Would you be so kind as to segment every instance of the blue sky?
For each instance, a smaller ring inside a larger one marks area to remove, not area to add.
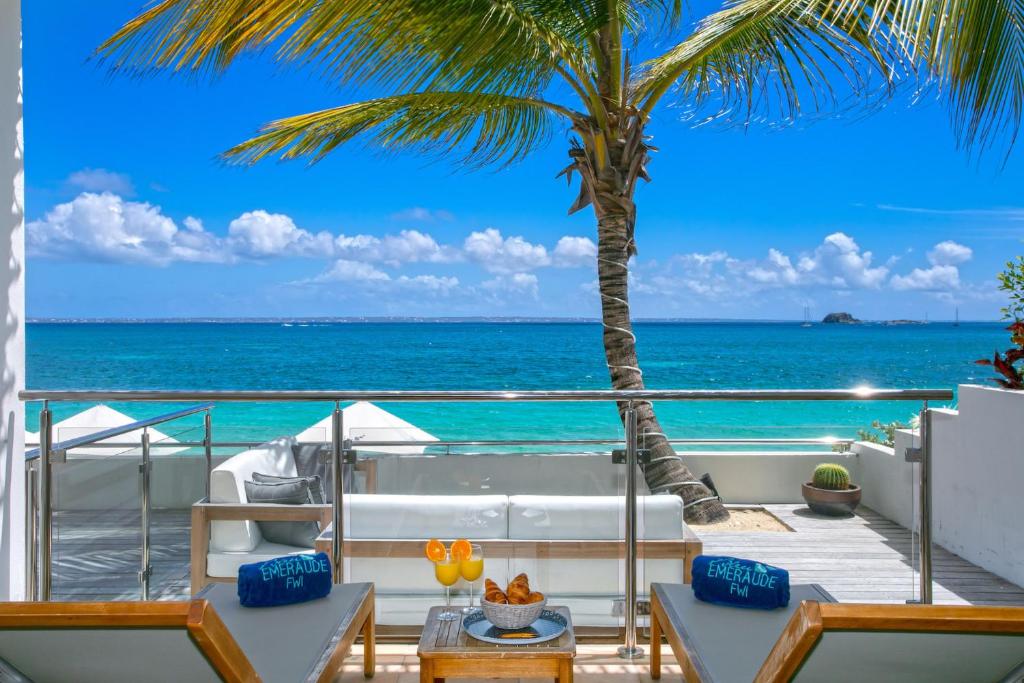
[[[378,93],[339,90],[301,71],[283,70],[266,59],[248,59],[215,80],[112,77],[88,58],[94,47],[143,5],[135,0],[98,3],[24,3],[24,66],[29,316],[41,317],[452,315],[596,316],[599,312],[593,263],[594,220],[589,210],[566,216],[576,191],[553,177],[567,162],[567,134],[559,131],[547,148],[509,169],[472,172],[410,154],[388,155],[353,144],[315,166],[269,162],[247,169],[223,166],[215,156],[273,118],[328,107]],[[956,305],[964,319],[995,319],[1003,302],[993,278],[1008,258],[1024,251],[1024,169],[1019,148],[1003,168],[1001,153],[975,159],[957,150],[941,103],[928,99],[913,106],[901,98],[873,116],[835,118],[778,130],[690,126],[675,108],[659,110],[650,129],[660,150],[649,167],[654,181],[639,191],[638,243],[632,294],[635,317],[799,318],[807,304],[815,316],[846,309],[863,318],[951,318]]]

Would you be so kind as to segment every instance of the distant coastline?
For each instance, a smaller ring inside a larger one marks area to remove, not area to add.
[[[326,324],[437,323],[444,324],[479,324],[483,323],[502,324],[600,324],[600,318],[590,317],[473,316],[465,317],[394,316],[341,316],[337,317],[200,317],[178,318],[111,318],[27,317],[28,324],[287,324],[291,325]],[[801,323],[797,319],[745,318],[635,318],[632,322],[642,324],[741,324],[745,323],[772,324]],[[876,320],[860,320],[858,324],[877,325],[925,324],[921,321],[880,319]],[[959,323],[998,323],[998,320],[960,320]],[[932,320],[931,323],[953,323],[953,320]],[[817,322],[813,326],[819,326],[824,323]]]

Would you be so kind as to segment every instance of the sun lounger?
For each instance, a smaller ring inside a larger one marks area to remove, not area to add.
[[[260,609],[242,609],[231,585],[210,586],[192,601],[76,603],[38,602],[0,603],[0,659],[34,683],[73,681],[77,683],[113,683],[133,681],[156,683],[254,682],[281,683],[334,680],[356,636],[364,634],[364,674],[369,677],[374,672],[374,596],[372,583],[338,585],[326,599],[295,605]]]
[[[696,601],[689,585],[652,583],[651,678],[660,678],[660,637],[664,634],[682,668],[685,680],[706,683],[785,683],[835,683],[873,681],[892,683],[962,683],[1017,683],[1024,680],[1024,608],[917,605],[840,604],[815,585],[792,585],[790,607],[769,612],[716,606]]]

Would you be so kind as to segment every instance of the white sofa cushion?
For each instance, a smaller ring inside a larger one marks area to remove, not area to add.
[[[238,578],[238,568],[243,564],[265,561],[278,557],[295,554],[314,553],[313,549],[296,547],[272,543],[267,541],[261,541],[255,548],[247,552],[231,551],[209,551],[207,558],[207,574],[212,577],[227,578]]]
[[[297,477],[292,448],[295,443],[294,437],[282,437],[266,443],[256,448],[239,453],[212,470],[210,486],[210,503],[248,503],[243,482],[251,480],[254,471],[276,476]],[[212,551],[252,552],[263,540],[257,524],[252,521],[213,521],[211,525],[211,537],[210,546]]]
[[[508,537],[508,497],[502,495],[456,496],[364,494],[353,494],[345,497],[344,526],[346,538],[381,539],[426,539],[434,537],[444,539],[464,537],[471,539],[500,539]]]
[[[509,497],[509,538],[529,540],[611,540],[624,538],[625,520],[625,502],[622,496],[545,496],[519,495]],[[683,504],[680,497],[673,495],[639,496],[637,506],[638,538],[655,540],[683,538]]]

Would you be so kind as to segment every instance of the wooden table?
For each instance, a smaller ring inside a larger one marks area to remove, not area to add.
[[[470,637],[461,626],[461,619],[450,621],[439,621],[436,616],[445,608],[433,607],[429,611],[417,651],[420,663],[420,683],[433,683],[449,678],[479,677],[488,678],[550,677],[561,683],[573,683],[573,661],[576,651],[575,640],[569,608],[550,605],[547,609],[557,612],[567,620],[568,628],[559,638],[532,645],[490,644]]]

